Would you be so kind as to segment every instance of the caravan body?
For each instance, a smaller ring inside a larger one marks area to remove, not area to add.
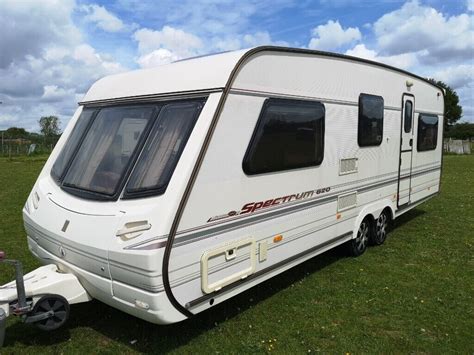
[[[115,75],[98,80],[88,91],[35,184],[23,211],[29,246],[33,254],[46,264],[56,264],[61,271],[74,274],[91,297],[148,321],[163,324],[176,322],[221,302],[318,254],[343,243],[352,243],[356,254],[365,251],[366,240],[353,244],[366,227],[383,242],[386,223],[382,219],[395,218],[439,192],[441,170],[444,98],[442,90],[416,75],[377,63],[330,53],[273,47],[262,47],[181,61],[155,68]]]

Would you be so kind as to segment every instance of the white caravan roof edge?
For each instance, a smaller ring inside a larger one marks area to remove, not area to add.
[[[445,95],[444,90],[427,79],[406,71],[386,64],[352,56],[315,50],[301,49],[273,46],[261,46],[248,49],[214,54],[182,60],[153,68],[136,70],[107,76],[100,79],[93,84],[79,104],[89,104],[119,100],[131,100],[163,96],[171,96],[189,93],[202,93],[216,91],[220,91],[229,86],[244,63],[249,61],[253,56],[265,52],[275,52],[305,54],[309,54],[371,65],[382,68],[420,80],[437,88]],[[150,80],[154,76],[158,80]]]

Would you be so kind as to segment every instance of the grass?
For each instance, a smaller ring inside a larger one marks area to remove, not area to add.
[[[44,333],[15,319],[9,318],[5,346],[0,353],[113,353],[160,352],[183,353],[347,353],[474,353],[474,347],[474,156],[449,156],[444,157],[442,194],[399,218],[383,247],[372,248],[360,258],[347,258],[337,249],[315,258],[187,321],[172,326],[156,326],[132,317],[98,302],[72,306],[71,319],[65,329],[52,333]],[[0,248],[8,251],[11,257],[23,260],[28,271],[40,265],[28,253],[21,218],[21,209],[29,191],[44,162],[42,157],[33,159],[0,160]],[[13,273],[3,265],[0,270],[0,284],[13,279]]]

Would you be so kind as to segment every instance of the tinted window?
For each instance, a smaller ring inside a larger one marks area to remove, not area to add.
[[[88,126],[95,111],[91,109],[84,109],[82,112],[66,142],[56,160],[52,168],[51,173],[52,177],[57,181],[60,181],[62,178],[67,164],[71,158],[77,147],[84,133]]]
[[[273,99],[268,99],[264,105],[243,162],[243,168],[245,173],[250,175],[268,172],[274,172],[318,165],[322,162],[324,153],[324,127],[325,107],[319,102]]]
[[[438,116],[434,115],[426,114],[421,113],[419,116],[418,125],[417,150],[420,151],[434,150],[437,146],[438,126]]]
[[[404,129],[405,133],[409,133],[411,131],[412,127],[412,121],[413,105],[411,101],[407,101],[405,102],[404,117]]]
[[[365,94],[361,94],[359,97],[359,110],[358,133],[358,143],[360,147],[381,145],[383,134],[384,102],[383,97]]]
[[[136,106],[134,107],[115,107],[101,109],[94,120],[68,170],[63,182],[65,186],[107,195],[114,195],[117,191],[119,184],[129,164],[141,137],[148,123],[151,120],[154,106]]]
[[[202,102],[185,102],[179,103],[169,104],[163,107],[157,120],[154,125],[138,162],[135,167],[127,186],[126,192],[128,196],[139,194],[150,194],[164,191],[171,177],[176,166],[182,151],[193,128],[202,106]]]

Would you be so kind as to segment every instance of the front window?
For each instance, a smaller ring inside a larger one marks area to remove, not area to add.
[[[107,195],[111,196],[117,193],[118,186],[122,176],[130,161],[139,141],[152,117],[154,106],[139,106],[137,107],[125,107],[105,108],[99,111],[72,162],[63,182],[64,186]]]
[[[66,166],[72,157],[74,153],[75,149],[78,145],[89,125],[93,117],[95,110],[91,109],[84,109],[81,114],[74,127],[68,139],[59,155],[56,160],[52,168],[51,175],[56,181],[60,181],[64,177],[64,173],[66,169]]]
[[[138,195],[149,195],[163,192],[173,172],[185,143],[192,129],[203,102],[194,100],[190,101],[161,104],[151,104],[84,109],[69,138],[54,165],[51,174],[64,190],[81,197],[108,200],[118,198],[130,173],[132,174],[126,192],[127,197],[134,197]],[[131,171],[135,164],[135,171]]]
[[[126,192],[127,197],[157,193],[163,191],[166,187],[169,181],[189,135],[194,127],[195,119],[200,110],[201,106],[201,102],[186,102],[171,104],[164,106],[160,112],[137,164],[133,172],[127,185]]]

